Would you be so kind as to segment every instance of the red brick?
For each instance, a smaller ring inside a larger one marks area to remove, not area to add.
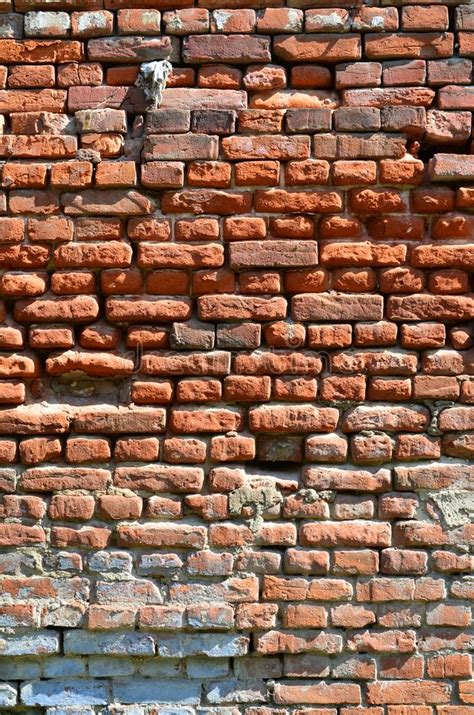
[[[231,89],[238,90],[242,84],[242,72],[238,69],[232,66],[226,65],[206,65],[198,70],[197,84],[200,87],[212,89],[225,90]]]
[[[98,509],[102,518],[116,520],[136,519],[140,517],[142,509],[142,500],[138,497],[132,496],[128,497],[116,495],[103,495],[98,498]]]
[[[301,35],[277,36],[274,41],[274,50],[277,57],[287,61],[309,61],[342,62],[360,59],[361,53],[360,35],[347,35],[340,37],[329,35],[317,35]]]
[[[311,685],[299,685],[282,683],[276,683],[275,692],[275,701],[279,704],[323,704],[321,705],[348,703],[359,704],[361,699],[360,686],[355,684],[347,683],[323,683]]]
[[[236,213],[246,213],[250,210],[252,203],[252,197],[247,193],[237,193],[225,192],[213,189],[194,189],[194,190],[172,193],[165,193],[162,200],[162,211],[166,213],[192,213],[196,214],[207,213],[212,213],[222,215],[228,215]]]
[[[76,547],[88,548],[96,550],[103,549],[108,545],[111,533],[109,529],[89,526],[84,526],[79,529],[75,529],[64,527],[52,527],[51,534],[51,544],[57,547],[62,548],[71,546]]]
[[[431,59],[451,56],[453,49],[453,34],[441,32],[425,33],[418,33],[414,32],[406,35],[400,34],[390,34],[384,35],[383,39],[375,35],[368,35],[366,39],[366,56],[371,59],[408,58],[413,58],[420,57],[424,59]]]
[[[90,519],[94,512],[95,503],[93,497],[89,496],[70,496],[55,495],[52,499],[48,512],[51,519],[65,521],[86,521]]]
[[[27,165],[14,163],[9,165],[7,164],[4,166],[2,174],[2,185],[6,188],[26,188],[31,189],[42,188],[46,187],[47,167],[41,164],[29,164]],[[15,219],[7,219],[3,218],[2,221],[7,224],[8,221],[15,221]]]
[[[409,680],[407,681],[400,680],[398,681],[388,681],[370,684],[368,686],[368,700],[370,704],[402,704],[406,703],[419,704],[429,703],[438,704],[449,702],[450,689],[449,685],[437,682],[418,682]]]
[[[352,546],[357,547],[370,546],[389,546],[391,542],[390,524],[372,522],[358,521],[354,522],[317,524],[308,524],[303,526],[301,530],[301,538],[304,545],[332,546],[336,544],[343,546]]]
[[[88,615],[88,628],[94,631],[99,631],[104,630],[115,629],[119,627],[125,628],[134,626],[136,612],[134,609],[115,606],[97,605],[92,605],[89,610]]]
[[[64,88],[83,85],[92,86],[97,86],[102,84],[103,76],[102,66],[98,63],[80,63],[75,62],[67,64],[63,64],[57,67],[57,76],[58,86]]]
[[[9,547],[28,546],[36,544],[41,544],[45,542],[45,534],[42,528],[36,525],[32,526],[28,526],[16,523],[4,523],[0,525],[0,543],[2,547]]]
[[[187,63],[203,63],[212,61],[217,57],[224,62],[248,64],[252,62],[267,61],[271,59],[267,37],[247,37],[236,34],[228,36],[190,36],[185,42],[183,50],[183,57]]]
[[[204,545],[204,539],[205,531],[202,527],[198,528],[187,527],[173,524],[168,525],[164,524],[145,526],[133,526],[123,525],[118,527],[118,541],[120,546],[149,546],[156,547],[161,546],[187,548],[202,548]]]
[[[111,454],[109,443],[103,439],[75,437],[68,440],[66,446],[66,460],[73,463],[90,462],[97,462],[106,461],[110,458]]]

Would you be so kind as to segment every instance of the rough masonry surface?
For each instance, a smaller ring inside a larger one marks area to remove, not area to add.
[[[474,4],[457,0],[370,0],[223,0],[0,0],[0,512],[0,713],[31,715],[474,715],[471,629],[474,454],[473,303],[468,280],[474,263],[474,155],[472,151]]]

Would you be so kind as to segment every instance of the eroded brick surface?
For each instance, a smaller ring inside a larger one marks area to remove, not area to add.
[[[31,715],[473,715],[471,618],[474,415],[472,324],[474,305],[469,283],[474,261],[474,159],[472,152],[474,12],[471,2],[387,0],[267,0],[1,0],[0,5],[0,495],[0,711]],[[143,62],[167,58],[173,67],[159,108],[153,108],[136,83]]]

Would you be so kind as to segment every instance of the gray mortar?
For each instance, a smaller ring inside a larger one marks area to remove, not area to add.
[[[306,503],[314,503],[320,500],[328,502],[333,502],[336,496],[335,491],[330,490],[326,490],[318,491],[314,489],[308,488],[299,490],[298,494],[302,499]]]
[[[282,503],[283,497],[281,493],[271,484],[264,486],[252,486],[252,484],[247,484],[229,493],[229,510],[231,515],[240,515],[244,507],[252,507],[253,513],[249,520],[249,527],[254,534],[259,530],[263,523],[263,514],[268,510]]]
[[[441,513],[443,519],[448,527],[458,527],[471,522],[474,517],[474,493],[466,490],[451,490],[442,490],[438,492],[429,494],[427,498],[434,501]]]

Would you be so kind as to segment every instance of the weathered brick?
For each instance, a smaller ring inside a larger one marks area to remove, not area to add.
[[[377,320],[383,318],[383,300],[378,296],[345,296],[335,297],[328,295],[302,294],[293,298],[292,307],[293,316],[297,320],[368,320]]]
[[[270,45],[269,38],[262,36],[250,36],[234,34],[230,35],[214,35],[190,36],[184,41],[183,52],[183,57],[186,63],[204,63],[214,61],[217,56],[221,62],[241,64],[247,64],[255,62],[265,62],[271,60]]]
[[[309,157],[310,148],[308,137],[285,137],[270,135],[272,136],[259,136],[254,138],[238,137],[223,138],[222,145],[224,156],[228,159],[263,159],[270,158],[279,160],[298,159],[303,159]]]
[[[287,61],[319,61],[342,62],[360,59],[361,55],[361,41],[359,35],[345,35],[339,37],[328,34],[308,35],[302,35],[276,36],[274,40],[274,49],[276,56]]]
[[[275,699],[278,704],[320,704],[318,705],[348,703],[359,704],[361,696],[359,685],[348,683],[334,683],[328,684],[324,683],[312,685],[296,685],[291,683],[291,681],[281,681],[276,686]]]
[[[338,412],[331,408],[315,408],[311,405],[302,405],[293,407],[279,406],[266,406],[251,408],[249,415],[249,423],[251,431],[276,433],[281,432],[331,432],[335,428],[338,418]]]
[[[90,714],[97,709],[237,711],[266,715],[292,710],[299,715],[384,715],[432,715],[465,715],[472,700],[469,617],[472,528],[468,522],[473,438],[471,248],[474,168],[470,152],[474,12],[456,0],[368,4],[333,0],[320,7],[303,0],[291,3],[233,0],[223,9],[218,1],[114,0],[0,0],[0,154],[3,159],[0,204],[1,329],[0,610],[0,709]],[[146,96],[140,83],[147,63],[167,59],[173,66],[162,95]]]

